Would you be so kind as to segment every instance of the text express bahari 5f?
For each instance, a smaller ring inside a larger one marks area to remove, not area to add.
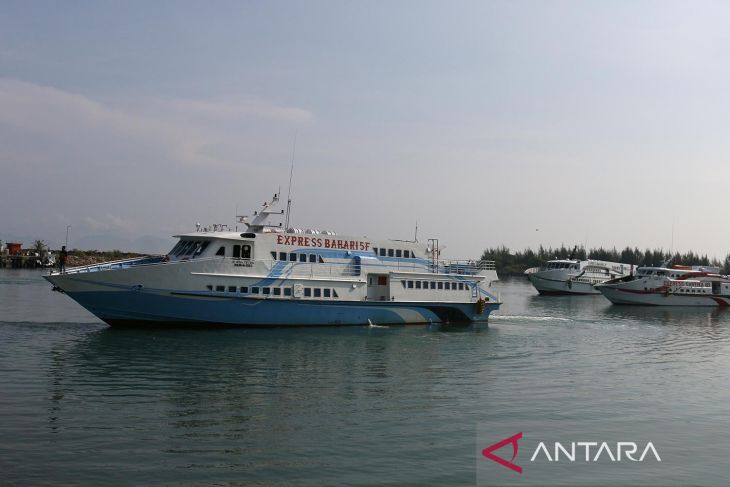
[[[498,309],[500,302],[488,289],[497,276],[493,261],[441,260],[437,239],[423,245],[416,241],[384,240],[339,236],[332,232],[283,228],[281,223],[274,225],[268,220],[283,213],[273,209],[280,199],[278,194],[249,220],[239,218],[248,227],[244,233],[225,231],[199,231],[177,236],[180,240],[166,256],[141,258],[73,268],[45,276],[53,285],[110,325],[161,325],[208,324],[249,326],[398,324],[486,322],[491,311]]]

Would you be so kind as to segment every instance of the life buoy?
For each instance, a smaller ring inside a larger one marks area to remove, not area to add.
[[[475,306],[476,304],[476,310],[478,314],[482,314],[484,312],[485,306],[485,301],[481,298],[480,298],[476,301]]]

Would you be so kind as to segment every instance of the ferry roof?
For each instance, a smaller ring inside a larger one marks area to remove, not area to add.
[[[425,243],[413,241],[397,239],[372,239],[366,236],[336,235],[321,233],[276,232],[261,232],[239,231],[212,231],[208,232],[200,231],[186,233],[173,235],[173,238],[181,238],[195,240],[213,239],[234,240],[239,240],[249,238],[269,238],[269,236],[282,235],[302,237],[320,237],[324,238],[345,240],[356,239],[362,239],[372,243],[385,242],[393,242],[401,244],[409,244],[419,246],[425,246]]]
[[[199,223],[195,232],[173,235],[174,238],[193,240],[217,239],[222,240],[240,240],[248,238],[264,238],[270,242],[273,235],[277,236],[280,241],[283,235],[286,240],[295,237],[303,239],[318,239],[318,241],[337,241],[337,248],[348,249],[347,243],[352,241],[361,243],[366,242],[365,248],[372,246],[379,247],[385,242],[392,243],[411,249],[425,247],[425,243],[414,241],[391,239],[372,239],[366,236],[339,235],[335,232],[310,229],[290,228],[282,227],[280,222],[277,226],[268,222],[270,216],[280,216],[284,214],[283,209],[280,213],[272,208],[279,202],[279,193],[273,195],[271,202],[265,202],[262,208],[251,216],[238,216],[238,223],[246,225],[246,229],[242,231],[231,231],[227,225],[219,224],[214,224],[211,232],[209,227],[201,228]],[[339,246],[339,242],[345,242],[344,248]]]
[[[643,271],[663,271],[676,274],[691,273],[701,272],[710,273],[720,273],[720,267],[712,266],[694,265],[696,266],[674,266],[670,267],[652,266],[642,266],[637,268],[637,273]]]

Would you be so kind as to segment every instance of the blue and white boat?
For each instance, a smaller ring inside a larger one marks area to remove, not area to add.
[[[493,261],[441,260],[437,239],[424,244],[416,241],[386,240],[340,236],[333,232],[287,228],[269,221],[284,212],[273,209],[280,199],[278,194],[251,217],[240,217],[239,222],[246,225],[246,231],[230,231],[224,228],[198,228],[196,232],[176,236],[180,240],[166,255],[111,262],[67,269],[64,273],[54,272],[44,278],[109,325],[181,325],[190,324],[246,326],[329,325],[382,325],[429,323],[486,322],[490,313],[499,307],[501,301],[488,288],[497,277]]]

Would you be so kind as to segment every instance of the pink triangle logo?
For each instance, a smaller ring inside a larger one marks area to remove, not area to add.
[[[520,433],[500,441],[482,450],[482,455],[487,458],[496,462],[522,475],[522,468],[514,463],[513,462],[517,455],[518,451],[518,441],[522,438],[523,434],[521,431]],[[507,445],[508,444],[512,444],[513,449],[513,453],[510,461],[504,459],[491,452],[493,452]]]

